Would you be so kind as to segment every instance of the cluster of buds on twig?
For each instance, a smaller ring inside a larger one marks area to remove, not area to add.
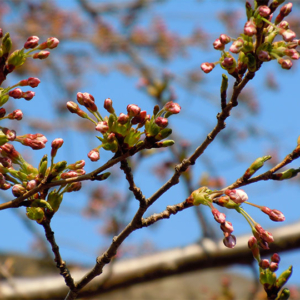
[[[299,60],[299,52],[295,49],[300,45],[300,41],[296,39],[296,34],[290,29],[287,21],[283,20],[292,11],[292,2],[283,6],[274,21],[272,22],[273,14],[272,12],[284,1],[274,1],[269,6],[263,5],[253,8],[247,1],[246,8],[247,21],[244,26],[244,32],[237,38],[232,38],[225,34],[221,34],[219,38],[213,43],[214,48],[222,52],[220,60],[214,63],[210,63],[206,62],[201,65],[201,69],[206,73],[211,72],[214,67],[218,64],[231,75],[240,80],[246,71],[254,72],[259,69],[262,63],[276,59],[283,69],[290,69],[293,65],[291,60]],[[283,40],[274,42],[275,37],[280,35]],[[225,51],[225,47],[232,41],[229,51]],[[231,53],[239,55],[237,61]]]
[[[282,288],[287,281],[290,277],[292,273],[292,265],[286,270],[282,272],[278,278],[275,272],[279,269],[280,256],[276,253],[272,254],[270,262],[268,259],[261,259],[259,251],[259,244],[256,238],[252,236],[248,242],[248,246],[252,253],[254,258],[257,260],[259,267],[260,275],[259,279],[265,290],[269,299],[288,299],[290,294],[289,290],[287,288],[283,289]]]
[[[127,107],[127,114],[121,113],[117,116],[113,107],[112,99],[108,98],[104,100],[104,109],[111,115],[103,117],[98,110],[94,97],[88,93],[77,93],[77,100],[79,105],[71,101],[67,102],[67,107],[69,111],[89,120],[94,123],[96,131],[100,132],[102,136],[96,136],[102,142],[99,146],[91,150],[88,155],[91,161],[96,161],[100,159],[99,148],[116,153],[118,150],[121,154],[135,147],[138,148],[147,144],[147,148],[151,144],[152,148],[167,147],[173,145],[175,141],[169,140],[161,141],[169,136],[172,132],[171,128],[166,128],[168,124],[168,117],[174,114],[178,114],[181,108],[178,104],[171,101],[166,104],[160,111],[158,106],[155,106],[152,117],[135,104],[129,104]],[[92,115],[91,117],[78,106],[84,106]],[[141,135],[145,136],[144,140],[141,140]]]

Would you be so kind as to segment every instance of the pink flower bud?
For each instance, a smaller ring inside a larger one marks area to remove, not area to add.
[[[66,193],[67,192],[79,191],[81,189],[82,185],[82,183],[80,182],[74,182],[66,189]]]
[[[271,261],[269,268],[271,272],[273,272],[277,271],[279,266],[278,267],[278,263],[272,262]]]
[[[283,21],[281,22],[276,26],[280,29],[284,29],[285,30],[289,29],[289,23],[287,21]]]
[[[269,53],[269,52],[262,50],[260,51],[259,51],[258,55],[258,59],[261,61],[266,62],[271,60],[272,59]]]
[[[223,222],[225,223],[221,223],[220,227],[223,232],[226,232],[230,234],[234,231],[233,227],[231,222],[227,221]]]
[[[244,40],[242,39],[237,39],[237,40],[233,42],[229,49],[231,52],[236,54],[240,52],[244,44]]]
[[[64,179],[77,177],[85,174],[86,173],[85,170],[81,169],[77,169],[79,170],[72,170],[61,174],[61,178]]]
[[[92,161],[98,161],[100,158],[99,150],[96,148],[94,149],[92,149],[88,154],[89,159]]]
[[[209,73],[214,69],[215,65],[214,63],[210,63],[204,62],[206,63],[202,63],[201,66],[202,71],[206,72],[204,73]]]
[[[53,140],[51,144],[51,147],[55,149],[59,149],[63,144],[64,142],[62,138],[57,138]]]
[[[39,85],[40,81],[39,79],[34,77],[29,77],[27,81],[29,86],[33,88],[37,87]]]
[[[274,253],[271,258],[271,261],[277,263],[281,262],[280,261],[280,256],[276,253]]]
[[[115,140],[115,133],[110,133],[107,138],[107,140],[110,144],[111,143]]]
[[[264,206],[264,207],[261,208],[261,211],[268,215],[270,219],[276,222],[281,222],[285,220],[285,216],[280,211],[275,209],[271,210],[270,208]]]
[[[248,241],[248,246],[250,250],[251,250],[257,247],[258,246],[257,241],[257,239],[253,236],[251,236]]]
[[[159,127],[164,128],[168,126],[168,119],[163,117],[159,117],[155,119],[155,122]]]
[[[216,39],[213,44],[214,49],[219,50],[224,50],[225,48],[225,44],[224,44],[219,40],[221,39]]]
[[[287,70],[291,69],[291,68],[293,64],[289,59],[279,58],[278,57],[277,62],[280,64],[283,69],[287,69]]]
[[[279,31],[279,32],[282,36],[284,40],[284,41],[289,42],[293,41],[295,39],[296,35],[296,33],[289,29],[287,30],[282,29],[282,30]]]
[[[268,6],[264,5],[260,6],[259,5],[258,12],[260,15],[261,16],[266,18],[270,15],[271,11],[271,10]]]
[[[28,101],[32,99],[35,95],[35,92],[31,91],[27,91],[22,93],[22,98],[23,98]]]
[[[216,209],[212,209],[211,211],[215,219],[218,223],[224,223],[226,220],[226,216],[225,214],[220,212]]]
[[[236,237],[234,235],[230,235],[226,237],[223,240],[224,245],[228,248],[234,248],[236,244]]]
[[[141,111],[140,107],[136,106],[138,105],[133,104],[129,104],[127,107],[127,110],[129,117],[133,117],[137,116],[140,112]]]
[[[262,239],[268,243],[270,243],[274,242],[274,239],[271,233],[265,230],[263,231],[262,231],[260,235]]]
[[[49,51],[45,51],[43,50],[39,52],[34,54],[33,57],[33,59],[46,59],[50,54],[50,52]]]
[[[18,120],[22,120],[23,114],[21,110],[20,109],[16,109],[18,110],[15,110],[7,116],[9,119],[14,119],[20,121]]]
[[[7,128],[2,128],[3,133],[4,133],[9,141],[14,141],[16,137],[16,132],[13,130],[11,130]]]
[[[98,122],[97,127],[96,125],[95,129],[103,134],[107,132],[109,129],[108,125],[106,121],[102,121],[104,122]]]
[[[67,105],[68,110],[72,113],[77,113],[78,108],[79,109],[78,105],[74,102],[72,101],[68,101],[66,107]]]
[[[235,63],[235,61],[233,57],[225,57],[223,61],[222,60],[222,65],[225,69],[229,69],[233,67]]]
[[[2,118],[6,115],[6,111],[5,108],[0,108],[0,118]]]
[[[292,10],[293,3],[292,5],[292,3],[288,3],[283,6],[282,7],[280,10],[280,14],[284,17],[288,16]]]
[[[165,111],[170,113],[173,114],[178,114],[180,112],[181,108],[179,104],[172,102],[174,101],[170,101],[165,104],[164,109]]]
[[[114,113],[115,110],[114,109],[112,105],[112,100],[110,98],[106,98],[104,102],[104,108],[110,113]]]
[[[47,47],[50,49],[56,48],[58,46],[59,42],[59,40],[58,39],[54,37],[51,37],[47,39],[46,44],[47,42]]]
[[[248,196],[247,195],[244,191],[240,189],[235,189],[237,190],[227,190],[226,189],[225,194],[230,197],[230,199],[234,201],[235,203],[240,204],[248,200]]]
[[[31,180],[27,182],[26,188],[27,190],[31,190],[35,188],[37,186],[37,182],[35,180]]]
[[[147,114],[147,112],[145,111],[141,111],[137,116],[133,117],[132,121],[131,119],[131,124],[135,125],[138,124],[144,124]]]
[[[23,93],[21,89],[19,88],[15,88],[15,89],[10,91],[9,94],[9,96],[15,98],[15,99],[19,99],[22,98]]]
[[[261,260],[260,260],[259,264],[260,268],[265,269],[269,268],[270,264],[270,263],[268,259],[263,259]]]
[[[255,25],[254,26],[253,22],[249,21],[245,23],[244,30],[244,34],[248,36],[252,36],[256,34],[257,32]]]
[[[21,156],[19,152],[15,150],[14,146],[11,144],[10,144],[7,143],[1,146],[0,145],[1,151],[1,155],[4,157],[8,157],[13,163],[17,163],[21,158]]]
[[[11,186],[12,185],[8,182],[5,182],[1,183],[0,189],[1,188],[3,190],[8,190]]]
[[[123,125],[127,123],[129,119],[129,116],[124,114],[125,113],[120,113],[120,114],[118,118],[118,123],[119,123]]]
[[[39,37],[35,36],[32,36],[28,38],[24,45],[24,47],[25,49],[34,48],[38,45]]]
[[[12,188],[12,192],[15,197],[18,197],[23,195],[26,191],[25,187],[24,187],[20,184],[15,184]]]
[[[219,38],[222,44],[228,44],[231,40],[231,39],[228,35],[224,34],[221,34]]]

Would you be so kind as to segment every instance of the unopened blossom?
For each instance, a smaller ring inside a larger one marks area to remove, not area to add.
[[[82,183],[80,182],[74,182],[72,183],[67,187],[66,192],[70,192],[79,191],[81,189],[82,185]]]
[[[96,130],[102,133],[103,134],[104,134],[109,130],[108,123],[105,121],[101,121],[100,123],[99,121],[95,128],[95,130]]]
[[[133,125],[140,124],[144,124],[147,116],[147,112],[145,111],[140,111],[140,113],[131,120],[131,122]]]
[[[220,227],[223,232],[232,233],[234,230],[231,222],[227,221],[224,221],[226,222],[220,224]]]
[[[30,36],[25,43],[24,46],[25,49],[34,48],[38,45],[39,39],[39,37],[35,36]]]
[[[265,230],[261,232],[260,235],[261,238],[268,243],[270,243],[274,242],[274,240],[273,235],[269,232]]]
[[[45,51],[43,50],[39,52],[34,54],[33,55],[33,59],[46,59],[50,54],[50,52],[49,51]]]
[[[112,100],[110,98],[106,98],[104,102],[104,108],[110,113],[114,113],[115,110],[114,109],[112,105]]]
[[[29,101],[30,100],[35,96],[35,92],[31,91],[27,91],[22,93],[22,98],[24,98],[24,99]]]
[[[2,118],[6,115],[6,111],[5,108],[1,107],[3,108],[0,108],[0,118]]]
[[[214,69],[215,65],[216,64],[212,63],[204,62],[206,63],[202,63],[201,66],[202,71],[206,72],[204,73],[209,73]]]
[[[31,190],[35,188],[37,186],[37,182],[35,180],[31,180],[27,182],[26,188],[27,190]]]
[[[92,149],[88,154],[89,159],[92,161],[98,161],[100,158],[100,154],[98,149],[96,148],[94,149]]]
[[[118,123],[122,124],[123,125],[127,123],[129,119],[129,116],[127,114],[121,113],[120,114],[118,118]]]
[[[260,268],[265,269],[269,268],[270,264],[269,260],[267,259],[262,259],[261,261],[260,259],[259,266]]]
[[[33,88],[37,87],[39,85],[40,81],[38,78],[34,77],[29,77],[27,81],[29,86]]]
[[[219,40],[221,39],[216,39],[213,44],[214,49],[219,50],[224,50],[225,48],[225,44],[224,44]]]
[[[236,244],[236,237],[233,235],[229,235],[226,237],[224,237],[223,241],[224,245],[228,248],[234,248]]]
[[[271,262],[269,266],[270,271],[272,272],[276,272],[278,269],[279,268],[278,263],[272,262]]]
[[[272,210],[269,208],[264,206],[264,207],[261,208],[261,212],[262,211],[269,216],[270,219],[276,222],[280,222],[285,221],[285,217],[282,212],[278,211],[280,210],[272,209]]]
[[[174,101],[170,101],[165,104],[164,109],[165,111],[170,113],[173,114],[178,114],[180,112],[181,108],[181,106],[177,103],[172,102]]]
[[[17,197],[21,196],[26,192],[26,188],[24,187],[20,184],[15,184],[12,188],[12,192],[15,197]]]
[[[228,44],[231,40],[231,39],[228,35],[224,34],[221,34],[219,38],[219,40],[220,40],[222,44]]]
[[[78,170],[72,170],[61,174],[61,178],[64,179],[76,177],[83,175],[86,173],[85,170],[81,169],[76,169]]]
[[[244,191],[240,189],[230,190],[229,189],[225,191],[225,194],[230,197],[230,199],[234,201],[235,203],[240,204],[248,200],[248,196],[247,195]]]
[[[7,143],[5,144],[0,146],[1,151],[1,155],[4,157],[8,157],[13,163],[17,163],[21,158],[21,156],[19,152],[15,150],[14,146],[11,144]]]
[[[278,29],[288,30],[289,28],[289,23],[287,21],[284,21],[280,22],[277,26]]]
[[[20,88],[16,88],[10,91],[9,92],[9,96],[15,98],[15,99],[19,99],[22,98],[23,92]]]
[[[43,134],[39,134],[27,134],[22,136],[18,136],[16,137],[16,141],[21,142],[23,145],[28,146],[35,150],[41,149],[44,148],[47,141],[47,139]]]
[[[67,105],[68,110],[72,113],[76,113],[78,115],[83,118],[87,118],[88,117],[87,113],[80,109],[78,105],[77,103],[76,105],[76,103],[72,101],[68,101],[66,107]]]
[[[226,220],[226,216],[225,214],[220,212],[216,209],[212,209],[211,211],[215,219],[218,223],[224,223]]]
[[[288,42],[292,42],[296,37],[296,33],[293,31],[289,29],[285,30],[283,29],[278,32],[282,35],[282,36],[284,40],[284,41]]]
[[[163,117],[159,117],[155,119],[155,122],[159,127],[164,128],[168,126],[168,119]]]
[[[49,37],[51,38],[48,38],[46,42],[49,49],[53,49],[57,47],[59,43],[59,40],[58,39],[54,37]]]
[[[62,146],[64,142],[63,139],[59,138],[57,138],[53,140],[51,144],[52,149],[51,150],[51,156],[54,157],[55,157],[58,149]]]
[[[11,130],[7,128],[2,128],[2,131],[6,136],[9,141],[14,141],[16,137],[16,133],[15,130]]]
[[[266,18],[270,15],[271,11],[271,10],[268,6],[264,5],[260,6],[259,5],[258,11],[259,15]]]
[[[280,9],[280,13],[279,14],[276,18],[275,20],[275,24],[277,24],[282,21],[285,17],[289,15],[292,10],[293,3],[292,5],[292,3],[288,3],[286,4]]]
[[[262,50],[260,51],[259,51],[258,55],[258,59],[261,61],[266,62],[271,60],[272,59],[269,53],[269,52]]]
[[[230,52],[231,50],[231,52],[236,54],[240,52],[244,44],[244,40],[242,39],[237,39],[237,40],[233,42],[229,49]]]
[[[249,21],[245,23],[244,30],[244,34],[248,36],[252,36],[256,34],[257,32],[256,28],[253,22]]]
[[[133,117],[137,116],[140,112],[141,111],[140,107],[134,104],[130,104],[127,106],[127,110],[129,117]]]
[[[280,261],[280,256],[276,253],[274,253],[271,257],[271,261],[277,263],[281,262]]]
[[[291,69],[292,65],[293,65],[292,61],[288,60],[290,59],[278,58],[277,61],[281,66],[283,69],[287,69],[287,70]]]
[[[23,114],[21,110],[20,109],[16,109],[18,110],[15,110],[7,116],[9,120],[10,119],[14,119],[20,121],[18,120],[22,120]]]

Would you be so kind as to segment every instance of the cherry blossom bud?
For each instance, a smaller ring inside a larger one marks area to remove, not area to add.
[[[34,77],[29,77],[27,81],[28,81],[28,85],[33,88],[37,87],[39,85],[40,81],[39,79]]]
[[[216,39],[213,44],[214,48],[214,49],[219,50],[224,50],[225,48],[225,44],[224,44],[219,40],[221,39]]]
[[[50,52],[49,51],[45,51],[43,50],[39,52],[34,54],[33,57],[33,59],[46,59],[50,54]]]
[[[270,243],[274,242],[274,239],[271,233],[265,230],[263,231],[262,231],[260,235],[262,239],[268,243]]]
[[[265,5],[261,5],[263,6],[259,6],[258,11],[259,15],[266,18],[270,15],[271,11],[269,7]]]
[[[287,69],[287,70],[291,69],[291,68],[293,64],[289,59],[279,58],[278,57],[277,62],[281,65],[282,69]]]
[[[233,42],[229,49],[232,53],[236,53],[236,54],[240,52],[244,44],[244,40],[242,39],[237,39],[237,40]]]
[[[72,101],[68,101],[66,107],[67,105],[68,110],[72,113],[76,113],[78,115],[83,118],[88,118],[87,112],[86,114],[83,110],[82,111],[76,103]]]
[[[10,158],[6,157],[0,157],[0,164],[5,168],[11,168],[12,166],[12,162]]]
[[[260,51],[259,51],[258,55],[258,59],[261,61],[266,62],[271,60],[272,59],[269,53],[269,52],[262,50]]]
[[[271,272],[274,272],[278,270],[278,263],[272,262],[271,261],[269,268]]]
[[[271,210],[270,208],[264,206],[264,207],[261,208],[261,211],[268,215],[270,219],[276,222],[280,222],[285,221],[285,216],[280,211],[275,209]]]
[[[36,36],[32,36],[28,38],[24,45],[24,47],[25,49],[34,48],[38,45],[39,39],[40,38]]]
[[[269,268],[270,264],[270,263],[268,259],[263,259],[261,260],[260,260],[259,264],[260,268],[265,269]]]
[[[72,170],[61,174],[61,178],[64,179],[77,177],[85,174],[86,173],[85,170],[81,169],[76,169],[78,170]]]
[[[26,188],[27,190],[31,190],[35,188],[37,186],[37,182],[35,180],[31,180],[27,182]]]
[[[281,23],[276,26],[280,29],[288,30],[289,28],[289,23],[286,21],[281,21],[283,22],[279,22]]]
[[[258,244],[257,239],[253,236],[251,236],[248,241],[248,246],[251,251],[254,258],[259,261],[260,260],[260,256]]]
[[[92,161],[98,161],[100,158],[100,154],[98,149],[96,148],[94,149],[92,149],[88,154],[89,159]]]
[[[124,114],[125,113],[120,113],[120,114],[118,118],[118,123],[119,123],[123,125],[127,123],[129,119],[129,116]]]
[[[140,107],[136,106],[138,105],[133,104],[129,104],[127,107],[127,110],[129,117],[133,117],[137,116],[140,112],[141,111]]]
[[[215,65],[214,63],[208,63],[206,62],[201,64],[201,69],[204,71],[202,72],[209,73],[214,69]]]
[[[280,256],[276,253],[274,253],[271,258],[271,261],[277,263],[281,262],[280,261]]]
[[[223,232],[226,232],[230,234],[234,231],[232,230],[234,230],[231,222],[227,221],[223,222],[225,223],[221,223],[220,227]]]
[[[0,108],[0,118],[2,118],[6,115],[6,111],[5,108],[1,107],[3,108]]]
[[[59,40],[58,39],[54,37],[51,37],[47,39],[46,44],[47,42],[47,46],[49,49],[53,49],[57,47],[59,43]]]
[[[51,157],[55,157],[57,153],[57,150],[62,146],[64,142],[63,139],[59,138],[57,138],[53,140],[51,144],[52,149],[51,152]]]
[[[225,194],[229,196],[231,200],[233,200],[235,203],[240,204],[248,200],[248,196],[247,195],[244,191],[240,189],[235,189],[237,190],[227,190],[226,189]]]
[[[222,62],[222,66],[226,69],[230,69],[234,67],[235,67],[236,62],[235,61],[233,57],[225,57],[223,61]]]
[[[169,113],[174,114],[178,114],[180,112],[181,108],[182,107],[178,104],[173,102],[174,101],[170,101],[166,103],[164,107],[164,110]]]
[[[19,88],[15,88],[15,89],[10,91],[9,94],[9,96],[15,98],[15,99],[19,99],[22,98],[23,93],[21,89]]]
[[[276,18],[275,21],[275,25],[282,21],[283,19],[284,18],[289,15],[292,10],[293,3],[292,5],[292,3],[288,3],[286,4],[280,9],[280,13],[279,14]]]
[[[110,113],[114,113],[115,110],[114,109],[112,105],[112,100],[110,98],[106,98],[104,102],[104,108]]]
[[[96,125],[95,129],[103,134],[105,134],[109,129],[109,128],[106,121],[100,121],[102,122],[98,122],[97,127]]]
[[[14,141],[16,137],[16,132],[13,130],[11,130],[7,128],[2,128],[3,133],[4,133],[9,141]]]
[[[223,240],[224,245],[228,248],[234,248],[236,244],[236,237],[234,235],[230,235],[226,237]]]
[[[71,170],[81,169],[85,166],[85,162],[84,160],[80,160],[76,162],[67,166],[67,168]]]
[[[244,34],[248,36],[252,36],[256,34],[257,32],[256,28],[253,22],[249,21],[245,23],[244,30]]]
[[[20,184],[15,184],[12,188],[12,192],[15,197],[18,197],[23,195],[26,191],[25,187],[24,187]]]
[[[82,185],[82,183],[80,182],[74,182],[66,189],[66,193],[67,192],[79,191],[81,189]]]
[[[224,34],[221,34],[219,38],[222,44],[228,44],[231,40],[231,39],[228,35]]]
[[[142,126],[145,122],[147,117],[147,112],[145,111],[140,111],[140,113],[131,120],[131,122],[133,125],[138,124],[142,124]]]
[[[159,117],[155,119],[155,122],[159,127],[164,128],[168,126],[168,119],[163,117]]]
[[[15,110],[7,116],[9,119],[14,119],[19,121],[22,120],[23,114],[21,110],[20,109],[16,109],[18,110]]]
[[[0,146],[1,150],[1,155],[4,157],[8,157],[14,163],[16,163],[22,158],[19,152],[15,150],[14,146],[11,144],[6,143],[6,144]]]
[[[224,223],[226,220],[226,216],[225,214],[220,212],[216,209],[212,209],[212,211],[211,211],[215,219],[218,223]]]
[[[287,30],[283,30],[283,29],[278,32],[282,35],[282,36],[284,40],[284,41],[288,42],[292,42],[295,38],[296,37],[296,33],[289,29]]]
[[[32,99],[35,95],[35,92],[31,91],[27,91],[22,93],[22,98],[23,98],[28,101]]]

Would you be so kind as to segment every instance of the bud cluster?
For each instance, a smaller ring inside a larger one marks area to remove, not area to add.
[[[274,1],[270,6],[262,5],[253,10],[247,1],[246,7],[247,21],[244,26],[244,31],[240,36],[234,39],[222,33],[219,38],[214,41],[213,45],[214,49],[222,51],[221,57],[219,61],[213,63],[203,62],[200,68],[206,73],[210,73],[217,63],[231,75],[240,80],[246,71],[254,72],[259,69],[260,65],[264,62],[275,60],[280,64],[283,69],[290,69],[293,64],[291,60],[299,60],[299,52],[295,49],[300,45],[300,41],[296,39],[296,34],[289,27],[289,23],[282,19],[288,16],[292,9],[292,3],[288,3],[281,8],[279,13],[272,24],[273,14],[270,13],[278,7],[273,5]],[[274,40],[277,35],[281,36],[283,40],[274,42]],[[229,48],[229,52],[225,50],[225,45],[232,42]],[[239,55],[237,60],[233,57],[231,53]]]
[[[99,146],[91,150],[88,155],[91,161],[98,161],[100,158],[99,148],[115,153],[119,151],[123,153],[135,147],[137,148],[147,144],[148,148],[168,147],[175,143],[170,140],[160,142],[173,132],[168,126],[168,117],[174,114],[178,114],[181,108],[178,104],[171,101],[167,102],[161,110],[156,105],[152,117],[135,104],[129,104],[127,107],[127,113],[121,113],[117,116],[111,99],[107,98],[104,102],[104,108],[109,114],[109,116],[102,117],[95,102],[94,97],[88,93],[77,93],[77,101],[79,105],[74,102],[70,101],[66,103],[69,111],[89,120],[95,124],[95,130],[103,135],[96,137],[102,142]],[[79,107],[80,105],[85,107],[93,116],[90,116]],[[145,135],[145,139],[141,140],[141,135]]]

